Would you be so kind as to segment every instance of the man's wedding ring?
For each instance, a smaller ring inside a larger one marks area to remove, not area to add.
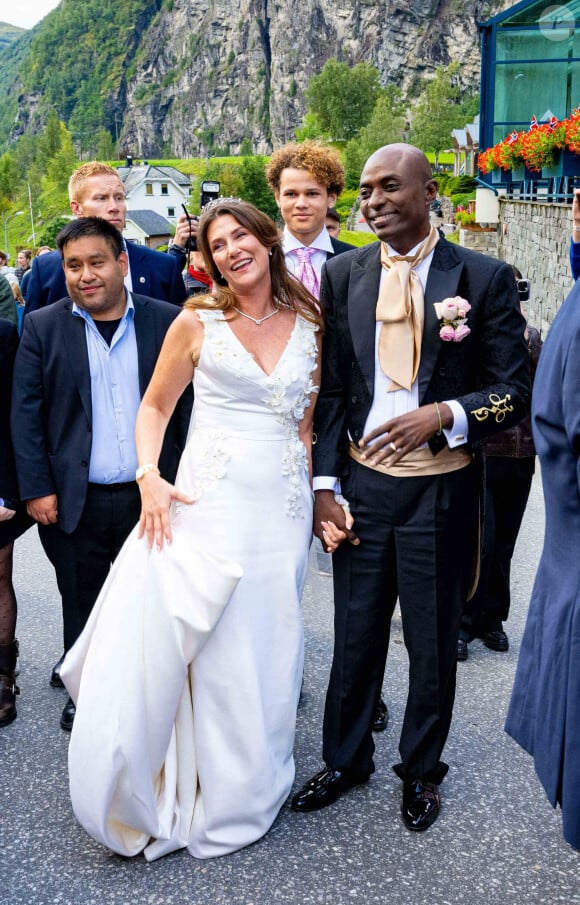
[[[399,451],[394,443],[395,442],[390,442],[390,447],[392,450],[395,453]]]

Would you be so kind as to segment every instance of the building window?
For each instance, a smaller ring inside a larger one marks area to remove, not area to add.
[[[167,216],[172,218],[175,217],[175,208],[173,207],[168,207],[168,212]]]
[[[161,186],[161,194],[164,195],[168,195],[168,184],[164,183],[162,183]]]
[[[146,183],[145,186],[146,191],[146,195],[153,195],[153,187],[152,183]]]

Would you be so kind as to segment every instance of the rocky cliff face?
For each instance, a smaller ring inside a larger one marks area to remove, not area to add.
[[[162,155],[197,156],[217,150],[236,154],[244,137],[250,138],[255,153],[264,153],[292,138],[306,111],[305,90],[312,75],[317,74],[330,56],[354,64],[367,59],[379,68],[383,85],[393,81],[409,96],[418,95],[424,79],[433,75],[436,68],[458,59],[462,64],[462,81],[465,86],[479,86],[479,42],[476,24],[514,4],[506,0],[296,0],[175,0],[166,4],[144,39],[137,57],[135,75],[129,87],[121,145],[138,157]]]

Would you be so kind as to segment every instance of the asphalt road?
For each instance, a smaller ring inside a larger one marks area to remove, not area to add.
[[[513,612],[506,626],[512,644],[507,655],[489,651],[478,641],[471,643],[469,661],[460,665],[455,717],[445,755],[452,768],[442,787],[443,805],[438,823],[423,835],[410,834],[399,820],[400,784],[389,766],[398,760],[397,743],[405,703],[407,659],[398,618],[394,621],[384,692],[392,715],[388,731],[377,738],[376,771],[368,785],[354,789],[336,805],[318,814],[295,815],[286,804],[267,838],[239,853],[203,863],[180,851],[148,866],[142,856],[129,860],[111,854],[89,838],[73,819],[67,789],[67,736],[58,726],[66,692],[48,687],[49,670],[61,653],[60,605],[52,573],[33,529],[16,546],[16,572],[21,650],[20,696],[17,721],[0,731],[0,905],[280,905],[464,905],[535,905],[539,903],[580,903],[580,856],[562,840],[560,815],[550,808],[535,776],[531,760],[504,734],[503,725],[533,578],[542,543],[543,511],[540,485],[536,479],[515,557],[513,572]],[[318,559],[313,551],[304,605],[307,646],[304,702],[299,711],[296,748],[297,786],[320,767],[320,731],[323,700],[332,649],[332,579],[317,572]]]

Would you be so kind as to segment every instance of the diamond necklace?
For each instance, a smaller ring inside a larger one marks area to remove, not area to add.
[[[265,321],[274,316],[280,312],[280,308],[275,308],[273,311],[261,318],[255,318],[239,309],[237,306],[233,306],[237,313],[242,316],[246,318],[251,320],[255,325],[259,326]]]

